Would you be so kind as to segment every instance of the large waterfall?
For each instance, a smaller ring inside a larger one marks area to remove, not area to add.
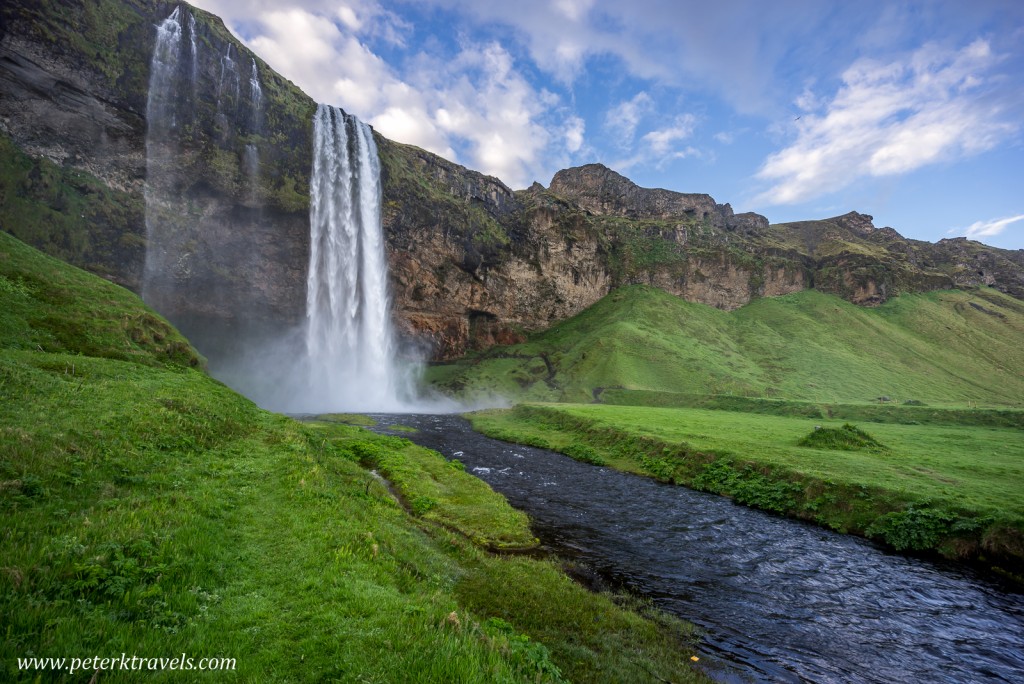
[[[398,411],[408,402],[409,385],[399,367],[390,317],[386,260],[380,219],[381,203],[380,167],[372,132],[366,124],[334,107],[320,104],[315,116],[310,215],[310,257],[308,270],[305,341],[307,385],[301,400],[302,410]]]
[[[297,413],[424,410],[413,389],[417,362],[400,358],[390,316],[387,263],[382,232],[380,164],[372,131],[367,125],[331,106],[319,105],[315,118],[310,182],[309,245],[305,316],[297,327],[267,327],[267,278],[285,271],[266,260],[257,240],[277,237],[289,228],[274,226],[274,214],[263,209],[265,193],[259,146],[266,137],[264,110],[268,106],[255,59],[250,56],[248,73],[243,77],[244,57],[230,42],[200,60],[206,42],[192,14],[180,6],[156,27],[147,112],[146,257],[142,286],[144,300],[184,330],[210,360],[210,372],[268,409]],[[220,163],[220,181],[231,179],[230,191],[183,171],[203,167],[208,157]],[[232,159],[238,162],[232,177]]]

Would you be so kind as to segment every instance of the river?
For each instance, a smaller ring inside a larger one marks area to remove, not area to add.
[[[453,415],[374,415],[382,432],[392,424],[417,428],[417,433],[395,433],[456,459],[529,516],[545,549],[580,564],[609,585],[651,598],[660,608],[698,625],[703,631],[703,660],[712,678],[727,682],[950,682],[1024,682],[1024,595],[966,567],[889,553],[870,542],[734,504],[729,499],[579,462],[554,452],[496,441],[474,432],[465,420]]]

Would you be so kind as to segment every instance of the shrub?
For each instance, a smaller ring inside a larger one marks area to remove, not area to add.
[[[419,518],[438,505],[438,501],[428,496],[422,495],[414,498],[411,503],[410,506],[412,513]]]
[[[879,537],[896,550],[925,550],[935,548],[942,539],[950,534],[952,525],[957,517],[949,513],[928,509],[920,509],[911,507],[904,511],[887,513],[878,518],[864,531],[868,537]]]
[[[827,428],[817,427],[810,433],[798,442],[799,446],[814,448],[840,450],[888,450],[871,435],[848,423],[839,428]]]

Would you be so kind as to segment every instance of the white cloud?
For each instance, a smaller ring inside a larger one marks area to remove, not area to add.
[[[813,92],[810,86],[805,86],[804,90],[795,99],[793,104],[803,112],[811,112],[821,107],[823,103],[820,97]]]
[[[669,162],[677,159],[705,156],[699,149],[691,145],[682,146],[678,144],[692,137],[698,119],[694,115],[688,113],[676,116],[670,125],[645,133],[632,149],[633,154],[626,158],[613,161],[611,166],[621,171],[626,171],[635,166],[651,164],[658,168],[664,167]]]
[[[774,2],[743,2],[697,3],[674,0],[518,0],[514,2],[481,2],[477,0],[419,0],[423,3],[441,7],[479,24],[500,25],[513,29],[539,69],[570,85],[584,70],[587,60],[594,57],[615,57],[623,74],[675,87],[684,86],[710,90],[745,113],[762,113],[766,103],[780,105],[777,64],[787,59],[803,65],[815,65],[857,51],[856,37],[873,16],[851,4],[850,9],[812,0],[778,0]],[[825,21],[842,27],[842,39],[837,39],[834,31],[823,31]],[[800,74],[812,68],[804,66]]]
[[[595,0],[555,0],[554,5],[558,11],[571,21],[579,21],[584,18],[594,5]]]
[[[842,86],[821,113],[806,113],[796,121],[797,135],[795,142],[767,158],[757,175],[773,185],[756,199],[767,204],[786,204],[804,201],[843,188],[858,179],[904,173],[926,165],[987,150],[1016,131],[1017,125],[1003,121],[1001,107],[985,87],[995,80],[985,75],[1001,58],[993,54],[987,42],[979,40],[956,52],[944,51],[934,46],[924,46],[904,60],[884,63],[866,59],[858,60],[842,74]],[[812,96],[802,95],[801,100],[811,106]]]
[[[973,239],[988,237],[992,237],[1001,234],[1009,225],[1019,222],[1024,221],[1024,214],[1010,217],[976,222],[961,231],[966,237]]]
[[[619,146],[627,147],[632,144],[636,130],[643,116],[650,112],[654,105],[652,98],[645,91],[640,91],[630,100],[622,101],[607,111],[605,118],[605,127],[618,136],[615,141]]]
[[[247,44],[278,72],[297,83],[316,101],[337,105],[371,123],[382,134],[397,141],[412,144],[499,178],[513,187],[524,187],[536,178],[547,178],[554,172],[549,163],[583,148],[585,125],[584,120],[562,107],[558,95],[531,85],[519,71],[511,54],[498,43],[479,44],[465,39],[455,55],[443,56],[422,52],[412,54],[400,70],[385,62],[372,48],[374,38],[401,46],[411,26],[373,0],[307,0],[284,7],[270,0],[243,0],[237,3],[203,0],[212,11],[224,12],[224,20],[244,25]],[[559,5],[563,23],[585,18],[593,0],[565,0]],[[573,43],[563,43],[566,59],[575,60]],[[551,141],[558,141],[565,152],[548,152]]]
[[[568,152],[573,153],[578,152],[584,144],[585,125],[585,121],[577,116],[573,115],[567,117],[564,131],[565,141],[565,146]]]
[[[357,31],[362,27],[363,23],[352,8],[347,6],[340,6],[337,11],[336,14],[340,21],[347,26],[350,30]]]
[[[543,153],[561,126],[557,124],[550,130],[540,123],[558,101],[549,92],[535,90],[515,68],[511,55],[497,43],[480,46],[467,44],[446,69],[427,59],[415,77],[418,86],[437,104],[435,119],[439,128],[451,137],[460,138],[466,142],[472,167],[484,173],[497,176],[513,187],[524,187],[535,178],[548,172],[543,166]]]
[[[641,138],[647,144],[654,155],[662,157],[671,151],[673,143],[691,137],[696,123],[696,118],[691,114],[687,114],[676,117],[673,125],[666,128],[649,132]]]

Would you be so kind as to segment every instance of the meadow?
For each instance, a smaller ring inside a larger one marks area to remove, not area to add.
[[[900,295],[875,308],[858,307],[837,297],[812,290],[756,300],[731,312],[689,302],[649,286],[636,285],[617,289],[583,312],[533,335],[522,344],[495,347],[453,362],[433,364],[427,379],[449,393],[468,398],[504,397],[511,400],[576,402],[605,401],[605,393],[646,393],[790,400],[836,405],[886,403],[972,408],[1024,408],[1024,375],[1014,370],[1024,368],[1024,303],[990,288]]]

